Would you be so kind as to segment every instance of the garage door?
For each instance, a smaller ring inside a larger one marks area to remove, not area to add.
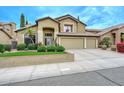
[[[86,48],[96,48],[96,39],[91,38],[87,38],[86,41]]]
[[[60,44],[66,48],[67,49],[82,49],[84,45],[84,41],[83,38],[61,38],[60,43]]]

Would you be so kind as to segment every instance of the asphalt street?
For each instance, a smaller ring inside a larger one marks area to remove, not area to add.
[[[124,67],[118,67],[116,68],[101,70],[93,71],[80,73],[67,75],[59,76],[51,77],[49,78],[45,78],[33,80],[22,82],[9,84],[4,86],[123,86],[124,84]]]

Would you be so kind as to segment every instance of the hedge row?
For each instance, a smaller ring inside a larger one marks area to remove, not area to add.
[[[50,46],[46,47],[44,46],[40,46],[42,47],[38,47],[37,50],[39,52],[64,52],[65,50],[66,49],[62,46]]]
[[[37,52],[56,52],[54,51],[58,52],[62,52],[66,49],[62,46],[38,46],[38,48],[36,44],[29,44],[27,48],[26,45],[27,44],[18,44],[17,46],[17,50],[37,50]],[[3,44],[5,45],[1,44],[0,45],[0,52],[3,53],[6,51],[11,51],[11,45],[9,44]]]
[[[47,52],[52,52],[56,51],[57,52],[62,52],[66,49],[62,46],[46,46],[48,47],[44,46],[38,46],[38,48],[36,44],[29,44],[27,48],[26,49],[26,44],[20,44],[18,45],[17,46],[17,50],[26,50],[24,49],[31,50],[37,50],[39,52],[44,52],[49,51]]]
[[[31,50],[37,50],[37,45],[35,44],[29,44],[26,48],[26,44],[18,44],[17,46],[17,50],[26,50],[24,49]]]
[[[11,45],[9,44],[0,44],[0,52],[3,53],[6,51],[11,51]]]

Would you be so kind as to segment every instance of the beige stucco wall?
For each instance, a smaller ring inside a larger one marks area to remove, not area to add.
[[[11,44],[11,40],[4,32],[0,30],[0,44]]]
[[[37,29],[38,33],[38,43],[42,42],[44,45],[43,38],[43,28],[53,28],[54,30],[54,39],[58,36],[56,35],[59,31],[59,24],[56,22],[50,19],[45,19],[43,20],[38,21],[38,31]]]
[[[85,25],[84,25],[79,22],[77,22],[73,20],[70,18],[65,18],[67,19],[63,19],[59,21],[60,23],[60,32],[64,32],[64,26],[65,24],[70,25],[72,25],[72,32],[84,32],[85,30]]]
[[[99,42],[103,40],[104,37],[109,37],[110,38],[110,42],[113,43],[113,38],[111,32],[107,32],[109,33],[104,34],[99,37]]]
[[[124,28],[122,28],[118,30],[117,29],[115,33],[116,35],[115,43],[117,43],[121,41],[121,33],[124,33]]]
[[[77,28],[78,29],[77,32],[85,32],[85,25],[83,25],[83,24],[79,22],[79,23],[76,24],[78,25]]]
[[[17,40],[18,44],[24,43],[24,35],[26,31],[26,29],[21,30],[16,33],[16,40]],[[37,26],[34,27],[30,27],[29,29],[33,30],[34,34],[36,34],[37,35]],[[37,37],[37,36],[36,36]],[[37,39],[37,38],[36,38]]]

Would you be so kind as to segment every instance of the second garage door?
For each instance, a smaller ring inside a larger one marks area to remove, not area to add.
[[[96,39],[94,38],[87,38],[86,41],[86,48],[96,48]]]
[[[73,37],[75,38],[60,38],[60,44],[66,48],[67,49],[80,49],[84,48],[84,39],[82,38],[77,38]]]

